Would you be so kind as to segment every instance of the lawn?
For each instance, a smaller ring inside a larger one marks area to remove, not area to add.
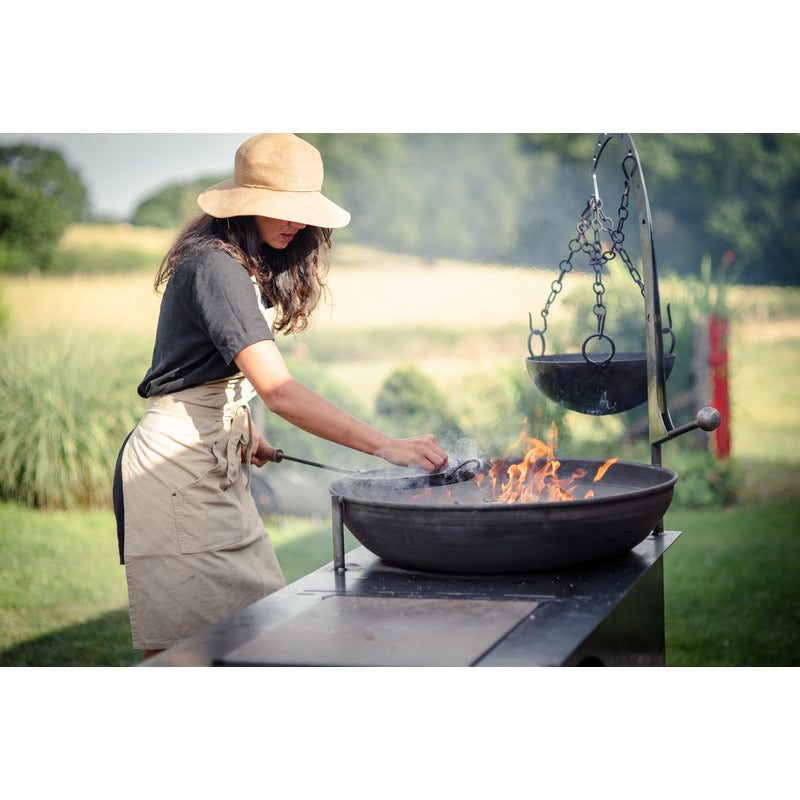
[[[0,595],[0,666],[123,666],[137,663],[140,655],[131,650],[124,567],[119,565],[114,517],[112,511],[43,512],[12,504],[0,504],[0,571],[4,575]],[[300,520],[267,520],[267,524],[286,579],[290,582],[329,562],[332,558],[331,525]],[[350,550],[357,543],[348,535],[347,545]]]
[[[800,666],[800,597],[796,577],[800,572],[800,503],[786,499],[768,503],[760,502],[727,510],[668,512],[666,528],[684,533],[665,555],[665,612],[668,666]],[[4,576],[0,614],[0,666],[122,666],[138,662],[138,655],[131,650],[123,566],[118,565],[114,521],[111,512],[42,512],[11,505],[0,505],[0,567]],[[332,560],[330,524],[305,520],[269,521],[268,526],[288,582]],[[348,533],[347,550],[356,545]]]
[[[684,532],[665,556],[665,612],[667,664],[673,666],[800,666],[800,591],[797,578],[800,573],[800,504],[792,498],[726,509],[672,512],[665,519],[666,528]]]

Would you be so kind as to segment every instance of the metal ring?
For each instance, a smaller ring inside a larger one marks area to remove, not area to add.
[[[545,348],[545,342],[544,335],[543,331],[539,330],[531,330],[528,339],[528,350],[532,358],[540,357],[544,356]],[[542,347],[542,351],[540,356],[534,356],[531,346],[531,341],[534,336],[538,336],[540,338]]]
[[[582,354],[585,361],[590,364],[597,365],[603,365],[609,363],[615,354],[615,345],[612,339],[603,333],[593,334],[585,339],[582,346]],[[611,351],[605,359],[601,361],[595,361],[589,358],[586,351],[587,345],[590,340],[595,338],[608,340],[611,346]]]

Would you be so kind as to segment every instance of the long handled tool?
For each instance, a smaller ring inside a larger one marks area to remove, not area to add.
[[[324,464],[296,457],[286,455],[282,450],[275,448],[262,445],[257,449],[255,455],[260,458],[264,458],[269,461],[279,463],[284,460],[291,461],[323,469],[349,474],[357,474],[363,471],[345,469]]]
[[[279,463],[284,460],[291,461],[317,468],[353,475],[361,475],[377,480],[382,479],[395,481],[402,480],[395,474],[389,474],[383,477],[380,472],[363,470],[352,470],[336,467],[305,459],[286,455],[281,449],[261,445],[255,452],[256,456],[272,462]],[[429,485],[446,485],[473,479],[478,472],[489,468],[474,458],[463,462],[456,458],[445,470],[434,473],[426,473],[422,476]]]

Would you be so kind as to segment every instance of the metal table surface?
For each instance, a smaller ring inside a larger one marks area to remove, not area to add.
[[[556,666],[561,665],[655,666],[664,665],[663,555],[681,533],[671,531],[650,535],[622,559],[556,572],[493,576],[469,576],[411,572],[388,565],[362,546],[346,554],[346,571],[337,572],[330,563],[145,662],[140,666]]]

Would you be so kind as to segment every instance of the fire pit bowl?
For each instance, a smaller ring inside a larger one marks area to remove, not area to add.
[[[330,487],[331,495],[341,504],[342,521],[360,543],[391,565],[407,569],[450,574],[502,574],[547,571],[621,557],[646,538],[666,512],[672,500],[677,474],[666,468],[621,461],[614,462],[599,482],[591,480],[604,461],[587,459],[562,459],[558,475],[568,475],[580,469],[586,474],[572,485],[573,498],[582,498],[590,488],[595,497],[553,502],[504,504],[493,501],[485,488],[472,481],[422,491],[381,489],[378,482],[347,478],[335,481]]]
[[[617,353],[609,360],[604,362],[588,360],[580,353],[532,357],[526,358],[527,370],[537,387],[548,397],[559,404],[580,413],[597,416],[620,413],[645,403],[648,398],[647,358],[645,353]],[[664,380],[671,374],[675,359],[674,354],[664,354]]]

